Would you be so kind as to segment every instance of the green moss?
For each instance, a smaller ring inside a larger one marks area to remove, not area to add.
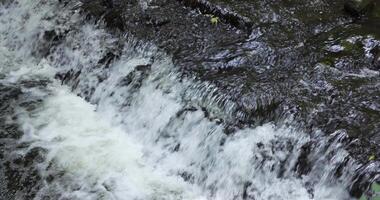
[[[361,44],[348,42],[347,40],[343,40],[341,43],[341,44],[344,48],[344,51],[349,52],[357,51],[361,51],[362,50],[362,46],[364,45]]]
[[[320,63],[327,66],[331,66],[334,65],[335,59],[334,57],[327,57],[322,61]]]
[[[364,78],[358,77],[346,77],[346,78],[341,80],[339,79],[334,80],[331,82],[335,88],[336,87],[340,89],[338,90],[349,91],[355,90],[368,83],[368,80]]]
[[[380,6],[377,6],[374,10],[372,14],[373,17],[380,18]]]

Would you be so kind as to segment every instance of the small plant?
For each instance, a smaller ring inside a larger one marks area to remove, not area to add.
[[[206,14],[206,16],[210,17],[210,20],[211,24],[216,25],[217,25],[219,21],[219,17],[209,14]]]
[[[219,21],[219,17],[213,16],[212,15],[210,22],[211,20],[211,22],[213,25],[217,25]]]

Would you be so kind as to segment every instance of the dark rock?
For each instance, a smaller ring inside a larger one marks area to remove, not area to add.
[[[42,157],[40,157],[38,148],[33,149],[24,156],[17,153],[20,147],[19,144],[19,139],[23,134],[19,126],[16,122],[17,116],[14,117],[16,108],[20,106],[21,107],[29,108],[33,105],[39,102],[28,94],[24,96],[25,95],[20,88],[23,87],[32,87],[33,85],[44,84],[37,81],[31,81],[29,84],[28,81],[22,81],[21,85],[17,84],[10,86],[0,84],[0,159],[0,199],[34,199],[42,184],[37,168],[33,163],[42,161]]]
[[[83,9],[88,12],[93,16],[100,19],[100,17],[106,13],[107,9],[106,4],[105,6],[103,1],[102,1],[82,0],[83,6],[82,4],[82,9]]]
[[[10,0],[0,0],[0,4],[5,5],[12,3],[12,1]],[[0,197],[1,197],[1,196],[0,195]]]
[[[137,65],[135,68],[136,71],[140,71],[141,72],[146,73],[151,70],[151,64],[147,64],[145,65]]]
[[[347,13],[351,15],[351,16],[358,17],[372,10],[375,4],[375,1],[373,0],[347,0],[345,4],[344,5],[344,9]]]
[[[347,167],[347,164],[349,161],[350,160],[349,157],[346,157],[342,163],[340,163],[336,170],[335,175],[337,177],[341,177],[343,174],[343,169]]]
[[[373,69],[378,70],[380,70],[380,47],[379,46],[375,47],[375,48],[371,50],[372,55],[374,56],[373,63]]]
[[[66,35],[69,31],[58,32],[55,30],[50,30],[43,32],[42,39],[43,37],[43,42],[40,43],[34,51],[33,54],[36,56],[43,57],[47,57],[51,51],[53,49],[62,42]]]
[[[87,13],[89,18],[93,18],[96,20],[103,20],[108,28],[111,30],[125,31],[125,24],[121,9],[131,2],[127,1],[112,0],[96,1],[82,0],[83,4],[81,8]]]
[[[121,14],[121,11],[116,9],[108,11],[104,14],[104,20],[107,26],[108,27],[112,29],[116,29],[120,31],[125,31],[124,20]]]
[[[186,5],[196,9],[198,9],[205,14],[211,14],[211,15],[219,17],[221,19],[225,22],[237,28],[248,31],[250,32],[252,28],[253,23],[246,17],[242,16],[237,13],[236,13],[229,9],[224,8],[224,9],[206,0],[181,0],[179,1],[183,1]]]
[[[179,143],[174,147],[173,152],[178,152],[180,148],[180,143]]]
[[[21,85],[26,88],[42,87],[46,87],[51,81],[47,79],[43,79],[39,80],[26,80],[21,81],[20,85]]]
[[[165,26],[163,25],[170,23],[170,20],[165,18],[160,18],[162,19],[153,19],[148,22],[147,21],[147,25],[151,25],[155,27]]]
[[[175,114],[177,115],[175,116],[180,117],[185,114],[189,112],[194,112],[198,110],[196,107],[190,106],[192,107],[187,107],[182,109]]]
[[[374,65],[375,69],[380,70],[380,54],[379,54],[375,57],[374,61]]]
[[[223,128],[223,133],[227,135],[231,135],[235,133],[238,129],[238,128],[237,126],[228,124],[227,126],[226,124]]]
[[[54,44],[56,44],[60,42],[58,41],[62,41],[62,40],[65,36],[68,32],[69,34],[69,30],[64,30],[66,31],[60,32],[58,33],[57,31],[53,30],[48,30],[50,31],[45,31],[43,34],[43,39],[46,41],[50,42],[54,42]]]
[[[105,56],[98,61],[98,64],[103,65],[106,67],[104,68],[108,68],[110,63],[116,58],[120,57],[119,56],[114,54],[113,52],[108,52]]]
[[[35,162],[38,163],[40,163],[44,161],[45,153],[46,155],[47,150],[44,149],[40,147],[34,147],[25,155],[24,159],[26,164],[31,165]]]
[[[179,174],[183,179],[183,180],[187,182],[194,183],[194,176],[190,173],[185,171]]]
[[[151,69],[151,64],[146,64],[148,65],[140,65],[136,66],[134,70],[120,80],[117,85],[119,87],[128,87],[129,91],[127,96],[125,96],[125,100],[123,104],[125,107],[129,106],[133,96],[141,87],[143,83],[143,81],[147,78],[149,74]]]
[[[243,192],[242,196],[243,200],[249,199],[253,199],[252,198],[249,194],[249,187],[251,187],[252,183],[248,181],[246,183],[245,181],[243,188]]]
[[[149,72],[151,68],[151,65],[149,64],[145,65],[139,65],[135,67],[135,69],[122,79],[118,84],[118,86],[129,86],[134,89],[137,89],[141,87],[142,83],[143,80],[147,77]]]
[[[308,143],[307,143],[301,147],[301,151],[296,164],[295,166],[295,170],[300,176],[303,175],[307,174],[311,169],[311,167],[310,163],[308,159],[308,157],[312,149],[312,143],[310,142]]]

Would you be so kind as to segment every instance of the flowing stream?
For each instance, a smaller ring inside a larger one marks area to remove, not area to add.
[[[323,133],[306,133],[294,126],[291,117],[281,123],[267,123],[257,127],[241,129],[226,135],[223,120],[209,115],[203,108],[213,111],[214,116],[224,115],[234,109],[234,105],[219,95],[214,95],[214,89],[211,84],[181,77],[169,56],[161,52],[152,44],[137,41],[129,35],[117,37],[107,32],[103,25],[84,18],[79,11],[79,4],[74,1],[67,4],[43,0],[17,0],[0,4],[0,83],[5,87],[17,87],[23,95],[13,102],[16,108],[8,122],[17,124],[23,135],[15,143],[23,145],[7,153],[12,156],[25,155],[36,149],[42,152],[39,162],[33,162],[41,179],[30,184],[35,186],[33,199],[195,199],[206,199],[305,200],[309,199],[324,200],[342,200],[351,199],[347,188],[357,166],[353,160],[347,161],[348,154],[339,144],[347,136],[339,131],[327,138]],[[308,154],[310,164],[301,167],[305,146],[314,141],[314,147]],[[120,49],[115,59],[105,61],[110,52],[116,52]],[[339,177],[334,175],[342,163],[346,164]],[[300,174],[294,169],[308,168],[308,173]],[[15,193],[15,199],[25,199],[22,193]]]

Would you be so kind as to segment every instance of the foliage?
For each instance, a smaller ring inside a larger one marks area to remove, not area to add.
[[[380,200],[380,184],[379,184],[375,182],[371,185],[371,187],[370,192],[371,196],[368,196],[363,194],[359,200]]]

